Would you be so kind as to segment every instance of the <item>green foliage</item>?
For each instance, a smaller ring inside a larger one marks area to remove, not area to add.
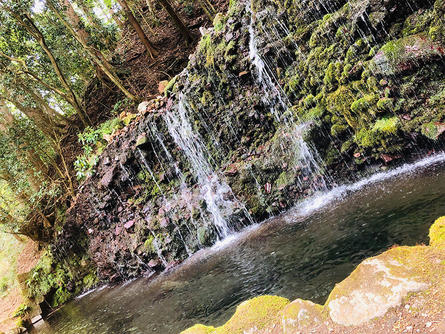
[[[68,291],[67,285],[75,279],[70,269],[65,264],[55,261],[50,252],[46,252],[40,259],[38,263],[31,272],[30,277],[26,282],[28,290],[28,297],[32,299],[41,296],[45,296],[49,297],[49,302],[52,307],[55,307],[64,303],[72,297],[72,293]]]
[[[213,27],[214,25],[215,32],[219,32],[223,30],[225,25],[225,20],[226,20],[225,16],[220,13],[218,13],[215,17],[213,23]]]
[[[374,146],[378,144],[379,142],[379,137],[372,131],[365,128],[363,128],[355,135],[355,139],[358,144],[359,145],[365,148],[369,148]]]
[[[78,137],[80,142],[83,146],[84,153],[75,160],[74,167],[76,171],[76,176],[78,180],[83,180],[94,174],[94,167],[96,164],[100,155],[107,144],[106,136],[111,136],[114,132],[122,127],[122,121],[118,118],[114,118],[103,123],[96,128],[87,127],[84,132],[79,134]]]
[[[48,206],[48,202],[60,195],[60,184],[53,182],[47,178],[49,168],[55,164],[56,153],[50,140],[27,118],[19,114],[11,114],[13,119],[9,120],[8,129],[0,132],[0,173],[3,177],[0,181],[0,223],[5,231],[22,232],[26,228],[28,216]]]
[[[13,318],[23,317],[25,316],[31,311],[31,307],[26,304],[21,304],[15,311],[13,314]]]
[[[395,135],[397,132],[399,128],[400,123],[398,117],[394,116],[395,117],[390,117],[384,118],[377,120],[372,129],[375,132],[379,132],[385,134],[390,134]]]
[[[122,112],[129,107],[133,105],[133,101],[129,100],[128,98],[126,98],[119,100],[113,107],[112,111],[111,109],[111,114],[116,117]]]

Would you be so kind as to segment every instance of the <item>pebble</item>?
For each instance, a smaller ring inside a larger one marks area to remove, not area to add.
[[[427,322],[425,326],[428,328],[432,326],[432,322]]]

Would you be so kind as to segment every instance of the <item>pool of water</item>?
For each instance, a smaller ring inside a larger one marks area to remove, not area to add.
[[[270,294],[283,296],[290,299],[301,298],[323,303],[334,286],[350,274],[356,265],[365,258],[376,255],[394,245],[412,245],[428,242],[428,230],[435,219],[445,214],[445,156],[438,156],[389,172],[383,172],[352,185],[338,187],[329,192],[314,196],[288,212],[229,238],[209,249],[200,251],[174,270],[152,279],[143,278],[115,287],[103,287],[69,303],[44,322],[40,322],[33,333],[48,334],[74,334],[177,333],[196,323],[219,325],[228,320],[240,302],[259,295]]]

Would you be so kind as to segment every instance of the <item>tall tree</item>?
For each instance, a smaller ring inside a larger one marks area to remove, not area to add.
[[[8,7],[5,8],[19,24],[26,29],[26,30],[38,43],[44,51],[49,59],[52,66],[61,84],[65,88],[67,101],[71,104],[78,114],[81,120],[84,125],[90,125],[90,120],[85,110],[82,106],[78,97],[69,83],[68,79],[63,72],[55,56],[49,47],[43,34],[34,22],[30,15],[27,13],[18,13]]]
[[[131,93],[126,89],[121,81],[115,72],[112,66],[101,52],[88,43],[87,35],[83,29],[78,30],[74,27],[79,24],[79,18],[77,14],[73,15],[74,10],[68,0],[63,0],[64,4],[68,4],[67,8],[67,17],[72,22],[68,23],[51,1],[52,0],[48,0],[48,4],[49,6],[56,16],[64,25],[67,29],[72,35],[83,47],[87,53],[91,58],[94,64],[98,65],[101,69],[108,77],[129,99],[134,100],[136,99],[136,96]]]
[[[97,30],[99,31],[103,28],[100,23],[96,16],[94,15],[93,8],[90,1],[84,0],[77,0],[76,3],[79,7],[83,13],[89,25],[93,27]]]
[[[134,16],[126,0],[117,0],[120,5],[124,11],[128,19],[128,20],[135,30],[139,38],[142,42],[146,49],[152,59],[159,54],[158,53],[158,52],[151,41],[148,38],[144,32],[141,26]]]
[[[158,0],[169,14],[173,21],[176,26],[185,39],[189,42],[193,41],[193,37],[190,32],[189,30],[183,22],[176,13],[172,6],[170,4],[167,0]]]

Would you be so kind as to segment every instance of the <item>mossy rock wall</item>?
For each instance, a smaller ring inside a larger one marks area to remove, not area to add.
[[[81,247],[97,267],[99,276],[106,280],[120,280],[152,273],[177,264],[199,249],[214,244],[219,232],[206,202],[193,164],[172,136],[166,123],[166,115],[184,106],[194,136],[202,145],[203,154],[222,185],[231,187],[223,196],[232,206],[219,208],[232,232],[286,210],[302,199],[323,188],[329,174],[335,182],[355,177],[356,171],[372,164],[390,164],[442,146],[444,129],[444,75],[443,2],[363,0],[342,1],[336,0],[300,1],[255,0],[251,1],[232,1],[227,13],[217,15],[212,29],[202,29],[203,36],[186,69],[166,86],[166,96],[149,102],[139,114],[132,116],[132,122],[110,141],[94,169],[95,173],[82,186],[75,203],[68,213],[67,222],[54,247],[59,259],[77,246],[77,239],[85,240]],[[251,62],[252,30],[256,46],[271,78],[273,89],[259,82],[258,68]],[[305,137],[305,147],[296,147],[294,138]],[[303,158],[305,150],[313,152],[314,160]]]

